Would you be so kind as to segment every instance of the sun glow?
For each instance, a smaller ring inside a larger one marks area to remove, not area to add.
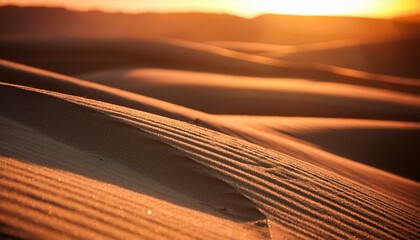
[[[385,18],[408,14],[416,14],[420,13],[420,0],[175,0],[144,1],[136,0],[0,0],[0,5],[14,4],[26,6],[30,5],[53,6],[62,6],[73,9],[84,10],[91,10],[95,9],[109,11],[113,12],[117,11],[134,13],[141,12],[214,12],[235,14],[243,16],[252,17],[260,14],[269,13],[300,15],[336,15],[359,16]]]
[[[401,0],[397,1],[389,0],[295,0],[291,1],[283,0],[262,0],[258,1],[248,0],[242,0],[241,6],[236,6],[239,8],[245,13],[252,15],[256,13],[273,13],[299,15],[346,15],[361,16],[384,17],[391,16],[397,12],[415,12],[420,10],[420,1],[416,0]]]
[[[274,0],[270,1],[260,1],[257,4],[255,0],[250,4],[254,9],[258,9],[262,12],[271,12],[291,14],[310,15],[342,14],[347,13],[351,13],[356,12],[362,10],[364,6],[367,1],[363,0],[362,1],[352,0],[310,0],[312,1],[305,0],[283,1],[279,1]]]

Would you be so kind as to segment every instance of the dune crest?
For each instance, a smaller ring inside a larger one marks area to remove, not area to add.
[[[318,82],[307,79],[273,78],[241,77],[237,76],[176,70],[140,68],[141,69],[129,69],[111,70],[83,75],[79,77],[95,82],[156,98],[205,112],[217,114],[261,115],[284,116],[306,116],[354,118],[381,119],[415,121],[420,120],[417,112],[420,106],[420,98],[416,95],[340,83]],[[195,101],[189,101],[192,97]]]

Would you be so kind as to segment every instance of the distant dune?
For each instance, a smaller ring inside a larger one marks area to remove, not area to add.
[[[292,45],[348,39],[392,36],[404,34],[420,33],[418,26],[394,21],[376,19],[344,17],[312,16],[264,15],[250,19],[224,14],[186,13],[178,13],[160,14],[156,13],[136,14],[106,13],[97,11],[91,12],[83,12],[71,11],[59,8],[25,7],[6,6],[0,8],[0,35],[7,36],[37,36],[70,37],[77,36],[81,37],[110,38],[172,38],[196,41],[237,41],[267,43]]]
[[[420,81],[413,79],[382,75],[331,66],[326,66],[318,64],[296,63],[252,54],[248,54],[200,43],[175,40],[112,40],[62,39],[25,38],[19,39],[0,39],[0,57],[17,62],[74,76],[97,71],[124,68],[146,67],[189,70],[204,72],[209,72],[245,76],[296,78],[318,81],[335,82],[386,89],[418,94],[420,90]]]
[[[152,97],[210,113],[223,114],[268,115],[281,116],[310,116],[401,120],[416,121],[420,120],[418,113],[420,106],[420,98],[412,95],[336,83],[320,83],[299,79],[284,79],[254,78],[170,70],[152,69],[136,69],[132,70],[112,71],[80,76],[84,79]]]
[[[420,24],[420,14],[413,14],[415,15],[402,16],[395,19],[396,22],[410,23],[413,24]]]
[[[417,60],[420,53],[420,38],[410,38],[408,39],[398,39],[374,43],[365,43],[361,42],[352,46],[346,47],[332,47],[328,49],[298,52],[284,57],[281,59],[310,63],[317,62],[337,66],[383,74],[406,77],[420,79],[420,61]]]

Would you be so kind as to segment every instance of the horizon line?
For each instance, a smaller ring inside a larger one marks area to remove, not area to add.
[[[159,11],[127,11],[119,9],[117,10],[113,10],[102,8],[90,7],[92,8],[80,8],[68,6],[56,5],[32,5],[12,4],[8,3],[4,4],[0,3],[0,7],[34,8],[59,9],[63,9],[68,11],[81,12],[100,12],[110,14],[125,14],[130,15],[153,14],[189,14],[193,13],[202,14],[213,14],[228,15],[248,19],[252,19],[257,18],[261,16],[267,15],[290,16],[313,17],[338,17],[353,18],[376,19],[393,19],[402,17],[415,16],[420,14],[420,10],[414,13],[405,14],[401,14],[393,16],[382,16],[374,15],[370,16],[366,14],[289,14],[266,12],[258,12],[254,14],[243,14],[231,12],[223,11],[217,11],[211,10],[207,11],[187,10],[171,10],[167,11],[163,10]]]

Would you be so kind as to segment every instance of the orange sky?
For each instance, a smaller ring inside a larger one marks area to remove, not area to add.
[[[63,6],[68,8],[82,10],[90,10],[95,9],[116,12],[114,11],[131,12],[146,12],[196,11],[213,12],[224,12],[249,17],[264,13],[294,14],[303,15],[339,15],[358,16],[386,18],[409,14],[420,13],[420,0],[0,0],[0,5],[12,4],[17,5]]]

